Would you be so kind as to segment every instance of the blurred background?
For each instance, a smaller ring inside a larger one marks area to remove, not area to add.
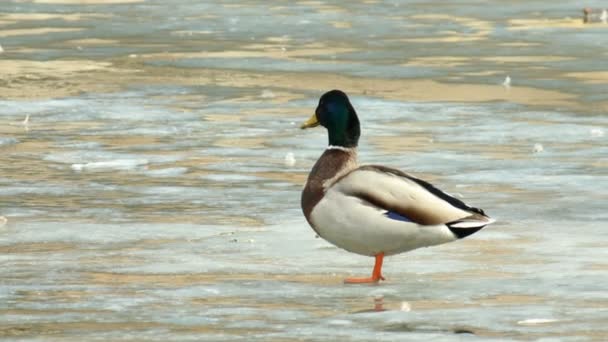
[[[4,0],[0,6],[0,340],[122,341],[159,340],[251,341],[334,340],[418,341],[432,339],[603,341],[608,339],[608,293],[605,288],[608,254],[608,144],[608,25],[602,13],[608,4],[601,1],[304,1]],[[344,286],[343,277],[370,273],[373,259],[350,254],[314,237],[299,208],[300,192],[310,169],[327,144],[324,129],[300,131],[298,125],[313,113],[320,95],[332,88],[348,92],[362,122],[360,162],[390,165],[427,180],[497,218],[498,222],[466,240],[387,258],[384,272],[388,280],[377,286]]]

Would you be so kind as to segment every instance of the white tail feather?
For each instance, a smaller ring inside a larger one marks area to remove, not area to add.
[[[465,220],[458,222],[450,224],[448,225],[452,228],[478,228],[481,226],[483,226],[491,224],[495,222],[495,219],[489,218],[486,220]]]

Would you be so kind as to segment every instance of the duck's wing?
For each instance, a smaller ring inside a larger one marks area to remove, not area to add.
[[[459,237],[467,236],[482,228],[493,221],[480,209],[469,206],[460,200],[443,192],[427,182],[414,177],[398,170],[378,165],[366,165],[353,170],[334,182],[330,187],[348,196],[354,196],[366,203],[385,211],[385,215],[390,218],[405,221],[409,221],[422,225],[434,225],[443,224],[447,226]]]

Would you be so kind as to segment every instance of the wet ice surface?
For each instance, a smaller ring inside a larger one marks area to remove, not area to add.
[[[608,335],[608,295],[606,291],[608,196],[606,116],[554,106],[534,107],[506,102],[471,103],[399,101],[364,95],[351,96],[363,122],[360,161],[394,166],[422,177],[498,219],[497,223],[462,241],[387,258],[383,270],[388,280],[376,286],[344,286],[342,278],[370,273],[373,260],[344,252],[315,237],[299,210],[300,191],[310,168],[325,146],[326,134],[322,129],[300,131],[297,126],[312,113],[321,92],[275,88],[169,84],[155,85],[131,84],[125,91],[87,94],[46,100],[0,100],[0,214],[8,219],[0,228],[0,335],[1,339],[114,340],[356,340],[454,340],[473,338],[477,340],[605,340]],[[116,13],[113,27],[97,25],[105,19],[92,16],[83,22],[51,21],[54,26],[88,26],[84,33],[49,35],[57,41],[93,36],[121,40],[126,33],[144,35],[143,42],[74,50],[61,44],[41,45],[39,36],[0,36],[6,55],[19,44],[42,48],[41,55],[15,51],[11,58],[44,59],[64,56],[92,59],[178,50],[184,37],[198,37],[219,52],[277,36],[276,25],[292,24],[289,13],[298,13],[296,26],[283,32],[287,51],[320,36],[325,44],[337,42],[354,51],[270,62],[266,57],[248,57],[248,49],[227,61],[219,56],[162,58],[144,64],[193,68],[230,68],[279,72],[336,70],[339,74],[382,77],[446,77],[455,71],[472,72],[475,67],[497,68],[487,60],[455,68],[398,66],[400,53],[415,57],[404,42],[393,42],[395,27],[412,24],[411,38],[425,38],[460,30],[475,37],[479,26],[438,16],[439,26],[416,17],[425,7],[353,5],[350,32],[327,30],[344,19],[343,12],[314,3],[273,9],[267,24],[253,20],[266,8],[247,1],[235,7],[216,7],[182,1],[168,19],[160,1],[141,4],[77,7],[82,13]],[[509,65],[513,89],[523,84],[570,90],[585,99],[605,96],[605,86],[541,80],[552,72],[596,71],[601,56],[602,30],[539,29],[524,35],[505,30],[505,19],[489,12],[476,14],[496,27],[490,34],[501,42],[519,38],[542,46],[525,48],[517,54],[538,55],[561,45],[560,54],[577,60],[535,62],[536,70]],[[3,9],[10,12],[70,12],[73,5],[49,5],[15,2]],[[386,26],[375,25],[368,45],[342,40],[360,33],[373,19],[396,14]],[[476,53],[485,57],[513,52],[489,42],[478,42]],[[512,16],[543,8],[543,2],[534,2],[531,8],[509,7]],[[553,4],[548,16],[567,16],[571,8]],[[448,6],[440,9],[456,16],[470,16],[465,8]],[[443,46],[423,43],[427,55],[438,55]],[[563,48],[564,36],[591,36],[593,40],[575,39]],[[142,12],[140,23],[132,24],[130,10]],[[452,51],[467,57],[471,46]],[[462,80],[495,81],[467,76]],[[496,73],[497,87],[505,77]]]
[[[26,107],[33,118],[29,131],[12,131],[13,145],[5,147],[5,158],[23,173],[3,172],[0,194],[9,223],[1,228],[3,322],[10,334],[56,334],[64,338],[76,338],[83,330],[99,339],[196,339],[232,340],[238,337],[261,340],[346,338],[355,340],[450,339],[457,334],[474,334],[486,339],[513,339],[548,336],[604,336],[607,299],[604,284],[606,267],[605,190],[608,184],[602,158],[607,153],[604,138],[591,136],[590,129],[608,125],[604,117],[582,117],[572,113],[531,112],[519,106],[406,103],[359,97],[352,98],[364,124],[361,160],[389,164],[433,179],[444,188],[485,209],[500,222],[465,241],[388,258],[384,269],[388,281],[378,286],[344,286],[342,277],[369,273],[372,260],[344,252],[314,237],[299,212],[299,194],[303,178],[326,142],[323,130],[301,131],[290,122],[295,118],[264,117],[264,101],[221,103],[238,115],[239,107],[258,106],[262,115],[233,122],[206,121],[209,110],[221,104],[211,102],[184,118],[159,104],[157,118],[133,119],[148,109],[118,97],[110,110],[97,98],[53,100],[53,104],[8,103],[5,122],[17,121]],[[285,104],[285,108],[315,106],[313,99]],[[130,119],[116,121],[102,112],[129,113]],[[289,150],[299,163],[287,168],[283,159]],[[374,312],[374,298],[382,296],[384,311]],[[537,155],[531,151],[533,143],[542,143],[547,149]],[[394,147],[386,141],[403,139],[407,145]],[[420,112],[433,112],[426,121]]]

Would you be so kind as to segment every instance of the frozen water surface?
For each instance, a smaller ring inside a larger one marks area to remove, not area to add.
[[[608,229],[608,174],[606,53],[608,25],[580,23],[581,4],[575,1],[481,2],[360,1],[352,2],[297,1],[288,3],[193,1],[90,1],[51,0],[45,1],[3,1],[0,5],[0,41],[4,49],[0,63],[0,212],[7,219],[0,224],[0,340],[227,341],[376,341],[467,340],[608,341]],[[312,114],[321,93],[332,88],[347,90],[362,122],[361,161],[395,166],[421,177],[473,205],[484,208],[498,222],[465,240],[388,258],[383,271],[388,280],[376,286],[344,286],[342,278],[371,272],[372,259],[347,253],[316,237],[301,215],[299,197],[308,172],[328,139],[323,129],[300,131],[298,125]],[[601,9],[602,1],[588,1],[584,6]],[[508,74],[512,78],[509,89],[500,85]]]

